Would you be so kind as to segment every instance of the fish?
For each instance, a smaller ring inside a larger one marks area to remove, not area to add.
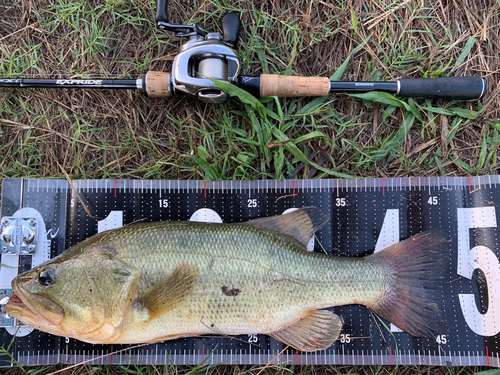
[[[265,334],[300,351],[318,351],[330,347],[341,334],[343,319],[328,308],[359,303],[411,335],[418,337],[434,337],[446,326],[442,314],[442,259],[447,253],[439,248],[447,241],[439,230],[422,232],[376,253],[361,257],[346,257],[306,251],[306,247],[313,234],[327,223],[329,217],[316,207],[305,207],[283,215],[259,218],[241,223],[211,223],[176,221],[136,223],[95,235],[68,249],[58,256],[16,277],[12,282],[13,293],[6,306],[7,313],[22,323],[51,334],[68,337],[95,344],[125,344],[152,343],[179,338],[216,334],[230,336],[249,334]]]

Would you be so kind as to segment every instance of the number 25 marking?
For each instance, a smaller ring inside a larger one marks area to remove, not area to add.
[[[248,342],[251,343],[256,343],[258,342],[258,338],[257,334],[248,334]]]

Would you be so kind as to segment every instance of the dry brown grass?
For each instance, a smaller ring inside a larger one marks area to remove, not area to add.
[[[477,169],[483,145],[486,155],[493,153],[499,126],[499,4],[497,0],[469,1],[338,2],[297,1],[238,1],[230,3],[183,1],[172,2],[169,8],[173,22],[197,22],[216,30],[224,10],[241,10],[243,25],[240,48],[245,74],[258,74],[262,72],[331,76],[357,46],[366,43],[350,60],[342,76],[342,80],[389,80],[437,75],[480,75],[488,79],[489,91],[480,108],[476,101],[454,104],[444,101],[416,101],[422,116],[391,152],[376,150],[402,123],[405,111],[399,108],[383,121],[386,105],[338,95],[314,114],[289,129],[288,136],[293,139],[314,129],[320,129],[333,144],[312,140],[301,144],[309,156],[321,148],[324,158],[314,157],[325,167],[355,176],[460,175],[498,173],[499,164],[495,155]],[[149,99],[134,91],[33,90],[1,89],[0,114],[2,152],[1,177],[28,176],[63,176],[56,161],[74,178],[206,178],[202,169],[189,155],[199,155],[199,146],[204,146],[214,160],[248,150],[248,145],[225,139],[220,124],[228,124],[244,132],[252,133],[247,118],[240,115],[244,107],[235,100],[222,106],[203,104],[189,98],[176,97],[169,100]],[[0,24],[0,75],[7,76],[79,77],[92,75],[134,77],[147,70],[169,71],[179,40],[170,35],[165,36],[154,30],[154,1],[145,0],[127,1],[118,0],[75,2],[75,10],[67,2],[7,0],[3,2]],[[270,161],[265,161],[268,175],[254,172],[235,177],[233,165],[220,174],[225,178],[276,178],[290,170],[276,171]],[[473,119],[431,113],[421,107],[437,108],[460,107],[481,112]],[[281,100],[284,115],[291,116],[311,100]],[[304,169],[297,177],[326,177],[319,172]],[[469,40],[473,45],[461,63],[455,66]],[[285,160],[295,165],[290,155],[285,153]],[[263,159],[264,155],[255,155],[254,163]]]

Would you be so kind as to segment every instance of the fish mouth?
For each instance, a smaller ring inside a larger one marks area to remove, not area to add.
[[[14,293],[10,295],[9,294],[7,304],[2,308],[2,312],[10,317],[13,317],[17,319],[27,323],[27,320],[33,320],[29,317],[34,317],[37,315],[21,300],[17,294]]]
[[[2,314],[12,316],[17,315],[15,311],[24,311],[33,314],[33,313],[24,303],[14,292],[13,294],[9,295],[6,299],[8,298],[6,305],[2,305]]]
[[[9,300],[5,306],[5,310],[8,315],[13,317],[25,324],[34,327],[42,325],[56,326],[60,324],[64,316],[62,308],[50,299],[41,295],[29,293],[28,292],[26,297],[23,292],[19,289],[9,296]]]

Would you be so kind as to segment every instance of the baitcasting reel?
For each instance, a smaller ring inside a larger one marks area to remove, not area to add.
[[[219,89],[211,79],[215,79],[236,85],[240,71],[240,64],[239,59],[234,49],[237,43],[240,21],[238,16],[233,13],[226,14],[222,20],[223,35],[216,32],[210,33],[198,25],[191,26],[187,25],[172,25],[168,23],[167,8],[167,0],[157,0],[157,12],[156,19],[159,29],[174,32],[176,36],[191,38],[179,47],[179,52],[174,59],[172,73],[152,72],[147,73],[142,83],[144,91],[150,96],[167,96],[181,94],[193,96],[204,102],[213,103],[222,103],[228,99],[228,95]]]

